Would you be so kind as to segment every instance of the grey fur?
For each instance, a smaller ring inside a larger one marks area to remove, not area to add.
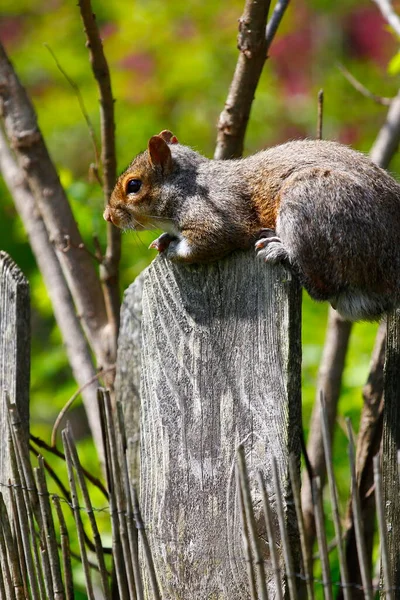
[[[263,223],[263,207],[279,205],[275,227],[278,238],[258,251],[267,261],[286,258],[308,292],[316,300],[329,300],[345,318],[371,320],[400,304],[400,186],[389,174],[372,163],[367,157],[345,146],[333,142],[304,140],[289,142],[241,160],[220,161],[208,160],[186,146],[170,144],[173,161],[172,171],[166,177],[159,171],[157,199],[151,209],[154,225],[162,218],[170,219],[180,238],[187,238],[185,257],[171,250],[170,257],[188,262],[205,262],[219,258],[237,248],[246,248],[252,245],[261,229],[270,225]]]

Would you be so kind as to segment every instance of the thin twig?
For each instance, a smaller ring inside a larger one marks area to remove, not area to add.
[[[87,125],[92,143],[94,152],[95,160],[95,166],[98,171],[99,163],[99,154],[98,145],[95,132],[89,116],[85,106],[83,98],[78,85],[67,73],[58,60],[53,50],[49,44],[45,43],[44,45],[51,55],[58,69],[67,81],[73,90],[75,94],[79,104],[80,109]]]
[[[282,584],[280,564],[276,544],[271,508],[261,471],[258,471],[257,476],[261,495],[266,528],[272,567],[275,585],[275,594],[276,600],[283,600]]]
[[[7,552],[7,556],[3,556],[11,568],[12,584],[16,600],[24,600],[25,596],[24,587],[22,583],[21,573],[20,569],[18,551],[15,545],[11,529],[9,518],[2,494],[0,494],[0,508],[1,530],[2,528],[1,536],[4,540],[5,544],[2,548],[2,552]]]
[[[82,565],[82,556],[78,553],[71,550],[70,552],[70,556],[80,564]],[[88,559],[87,562],[88,565],[93,571],[98,572],[99,570],[98,564]],[[109,578],[113,574],[109,571],[108,572]]]
[[[17,406],[15,403],[11,403],[7,393],[6,394],[6,403],[8,411],[8,417],[11,437],[15,450],[16,458],[21,468],[20,472],[22,477],[25,481],[25,487],[24,492],[29,491],[30,504],[34,513],[40,529],[42,530],[41,514],[39,508],[39,499],[32,466],[29,454],[29,448],[26,437]]]
[[[317,392],[313,408],[307,445],[307,451],[314,474],[319,476],[324,483],[326,470],[323,448],[321,416],[319,395],[322,390],[326,401],[326,406],[330,436],[332,441],[336,418],[342,378],[351,330],[352,323],[343,319],[334,309],[330,307],[323,351],[318,371]],[[312,555],[315,537],[315,524],[311,485],[308,473],[304,473],[302,484],[301,496],[308,555]]]
[[[63,500],[67,503],[73,514],[72,500],[70,492],[58,476],[55,471],[45,459],[42,456],[41,459],[43,461],[43,465],[49,475],[59,488],[63,496]],[[84,529],[84,536],[86,545],[90,551],[95,552],[95,546]],[[111,554],[111,549],[106,547],[103,550],[104,554]],[[36,449],[30,446],[32,452],[37,458],[38,454]],[[81,466],[82,471],[86,476],[86,470]]]
[[[276,458],[272,457],[272,469],[273,479],[276,501],[276,510],[279,524],[282,546],[286,567],[286,573],[290,599],[292,600],[297,600],[296,579],[292,554],[287,530],[282,495],[280,486],[278,470]]]
[[[325,600],[333,600],[332,585],[330,575],[329,560],[327,546],[326,534],[324,524],[324,516],[322,504],[322,495],[321,482],[319,477],[315,477],[312,482],[312,486],[314,507],[316,527],[317,536],[323,579],[323,591]]]
[[[397,453],[397,475],[400,482],[400,450],[398,450]]]
[[[318,140],[322,140],[323,132],[323,113],[324,97],[324,93],[322,89],[318,91],[318,105],[317,126],[317,138]]]
[[[104,374],[108,372],[115,371],[115,364],[106,369],[102,369],[92,377],[75,392],[67,402],[61,410],[56,419],[52,429],[51,438],[51,446],[54,448],[56,444],[57,433],[61,422],[65,415],[68,411],[72,405],[75,400],[79,397],[81,393],[95,381],[104,376]]]
[[[69,535],[61,506],[60,500],[58,496],[52,496],[52,502],[55,507],[59,523],[62,561],[64,577],[66,598],[68,600],[74,600],[73,576],[72,571]]]
[[[244,449],[243,445],[239,445],[237,452],[237,462],[239,477],[239,481],[241,488],[249,534],[251,541],[255,558],[259,595],[260,600],[267,600],[268,598],[264,566],[263,559],[260,548],[259,537],[257,533],[256,525],[250,491],[247,471],[245,462]]]
[[[0,598],[14,600],[15,596],[12,589],[11,582],[11,576],[9,570],[9,565],[8,558],[6,552],[6,546],[3,533],[1,534],[0,547]],[[24,586],[25,594],[25,598],[28,598],[28,591],[25,584]],[[7,583],[7,590],[11,590],[9,594],[6,593],[4,577]],[[22,553],[22,562],[24,562],[23,555]],[[18,553],[20,552],[20,548],[18,546]],[[20,553],[19,555],[20,559],[21,557]],[[27,578],[24,580],[27,581]]]
[[[72,436],[71,428],[67,426],[65,433],[65,438],[67,442],[70,455],[74,466],[78,481],[82,494],[92,530],[96,555],[98,563],[102,589],[106,600],[111,600],[111,596],[110,592],[107,572],[104,559],[104,555],[99,532],[93,510],[84,475]]]
[[[33,600],[45,599],[45,592],[42,572],[36,540],[35,529],[31,501],[35,503],[35,510],[37,515],[38,504],[34,500],[34,495],[37,491],[33,479],[33,473],[29,474],[29,468],[27,464],[21,465],[26,462],[21,458],[20,449],[24,455],[23,448],[25,444],[20,444],[21,424],[16,406],[10,402],[7,391],[2,404],[8,408],[8,420],[10,436],[9,441],[9,449],[11,469],[13,480],[13,492],[15,495],[15,501],[21,526],[21,530],[24,553],[29,579],[30,587]],[[33,494],[30,498],[27,492],[27,485],[26,476],[28,474],[30,483],[32,487],[31,493]],[[39,515],[38,522],[40,524],[40,515]]]
[[[71,497],[70,493],[68,489],[64,484],[61,479],[56,472],[46,460],[42,457],[41,457],[44,467],[48,473],[60,490],[63,497],[65,501],[69,504],[71,504]],[[30,449],[32,454],[38,459],[39,453],[36,448],[34,448],[30,443]]]
[[[257,595],[255,577],[254,569],[252,560],[251,551],[249,531],[244,504],[243,494],[240,482],[239,472],[236,465],[236,484],[238,503],[239,513],[241,524],[242,539],[243,547],[247,569],[251,600],[257,600]]]
[[[107,480],[107,484],[109,492],[109,501],[112,537],[112,551],[114,562],[114,567],[118,586],[119,594],[122,600],[130,600],[127,588],[126,581],[125,567],[119,531],[119,523],[113,474],[111,459],[111,454],[109,432],[107,425],[107,420],[105,412],[105,389],[98,388],[98,403],[100,415],[104,449],[105,455],[105,464]]]
[[[246,511],[244,507],[243,491],[240,482],[239,470],[236,464],[236,491],[238,500],[240,521],[241,523],[243,548],[247,569],[247,575],[249,582],[251,600],[257,600],[257,594],[256,581],[251,553],[249,529],[246,516]]]
[[[338,62],[337,67],[350,84],[360,93],[364,96],[372,100],[376,103],[380,105],[387,106],[391,106],[392,98],[378,96],[372,92],[367,88],[349,72],[347,68]]]
[[[12,489],[10,487],[8,496],[10,502],[12,518],[11,519],[13,526],[13,531],[17,546],[19,561],[21,572],[25,593],[25,597],[28,598],[29,597],[28,582],[28,575],[26,567],[26,563],[24,554],[22,538],[21,528],[16,504],[14,494]],[[8,482],[11,484],[11,481]]]
[[[384,503],[382,487],[380,461],[380,457],[378,453],[373,459],[375,490],[376,503],[378,526],[380,538],[380,552],[383,577],[383,587],[386,600],[392,600],[393,596],[392,589],[391,576],[390,561],[388,552],[387,537],[387,525],[384,512]]]
[[[56,448],[51,446],[44,441],[39,438],[31,433],[30,436],[31,441],[35,443],[39,448],[46,450],[52,454],[60,458],[65,462],[65,454],[61,451]],[[86,478],[96,487],[100,490],[108,501],[108,492],[101,480],[91,474],[90,472],[83,468],[84,473]],[[46,469],[47,468],[47,463],[45,462]]]
[[[132,565],[136,595],[136,600],[144,600],[143,586],[138,553],[138,532],[134,521],[129,472],[128,466],[127,447],[126,433],[122,405],[118,402],[116,408],[117,408],[118,428],[118,436],[120,444],[121,458],[122,465],[121,476],[126,504],[126,523],[129,545],[129,551]]]
[[[83,532],[83,528],[78,501],[77,491],[71,455],[69,448],[67,437],[67,432],[63,429],[62,436],[68,474],[68,478],[71,491],[72,505],[73,507],[78,540],[82,563],[85,578],[87,595],[90,600],[95,600],[91,576],[85,544]]]
[[[62,581],[61,572],[54,524],[44,470],[43,459],[39,455],[38,459],[39,467],[34,470],[40,505],[44,529],[42,536],[46,545],[49,558],[51,581],[51,587],[55,600],[64,600],[65,596]]]
[[[356,539],[359,564],[363,588],[366,600],[372,600],[373,598],[371,579],[367,557],[364,538],[362,518],[355,468],[355,449],[354,438],[350,420],[347,417],[346,421],[348,430],[349,442],[349,455],[351,471],[352,505],[354,517],[354,524]]]
[[[297,457],[292,453],[289,458],[289,467],[290,477],[294,500],[296,514],[300,537],[300,541],[303,560],[303,564],[307,593],[310,600],[314,600],[314,591],[312,583],[313,572],[312,561],[312,557],[309,556],[306,541],[303,516],[301,505],[301,501],[300,484],[297,463]]]
[[[105,204],[109,201],[117,176],[116,165],[115,134],[114,103],[109,69],[96,21],[90,0],[79,0],[78,3],[87,39],[91,65],[94,76],[97,82],[100,95],[101,119],[101,130],[102,150],[101,159],[103,171],[103,188]],[[103,264],[100,269],[108,320],[116,344],[119,326],[120,299],[118,277],[118,271],[121,253],[121,231],[108,221],[107,226],[107,248]]]
[[[142,543],[146,565],[149,573],[152,591],[154,600],[161,600],[161,597],[153,560],[144,524],[142,519],[136,488],[132,485],[132,497],[134,516],[139,534]]]
[[[384,375],[383,370],[385,359],[386,323],[382,320],[377,333],[371,358],[369,374],[367,381],[362,390],[363,403],[358,432],[356,454],[356,464],[357,482],[363,518],[365,541],[368,554],[368,560],[371,561],[374,541],[375,527],[375,496],[369,491],[374,487],[373,478],[373,457],[379,450],[381,443],[383,423],[383,397]],[[348,502],[346,522],[346,558],[348,572],[352,574],[353,582],[357,579],[358,584],[362,583],[358,561],[357,544],[352,506],[352,498],[350,497]]]
[[[17,457],[16,450],[13,438],[11,436],[11,442],[9,447],[11,468],[13,476],[13,482],[12,493],[14,493],[15,503],[17,508],[19,521],[21,525],[21,531],[24,555],[29,579],[30,588],[33,600],[41,600],[45,598],[45,593],[34,529],[32,515],[24,501],[23,483],[20,478],[23,477],[22,468],[20,471],[17,462]],[[33,558],[32,555],[32,548],[33,550]]]
[[[351,600],[351,596],[349,588],[349,578],[344,548],[343,549],[342,529],[340,519],[338,504],[338,497],[336,483],[333,470],[332,443],[329,429],[329,425],[324,396],[321,390],[320,400],[321,422],[321,426],[326,468],[328,477],[332,514],[334,524],[338,553],[344,600]]]
[[[113,418],[110,395],[107,390],[103,395],[108,438],[109,442],[112,473],[116,502],[119,526],[119,532],[124,559],[126,576],[128,585],[130,598],[134,598],[136,593],[128,534],[126,520],[126,514],[127,502],[121,480],[120,457],[118,451],[116,435],[116,428]]]

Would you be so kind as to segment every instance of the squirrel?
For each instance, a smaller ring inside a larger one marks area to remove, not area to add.
[[[103,216],[117,227],[138,230],[156,228],[166,231],[150,245],[172,260],[188,263],[205,263],[219,259],[237,249],[247,249],[254,245],[258,256],[268,263],[284,262],[295,273],[311,297],[318,301],[327,300],[347,320],[377,320],[385,313],[400,305],[400,185],[385,171],[373,163],[364,155],[337,142],[316,140],[291,141],[259,152],[246,158],[227,160],[212,160],[181,144],[170,131],[166,130],[150,138],[147,149],[136,157],[118,179]]]

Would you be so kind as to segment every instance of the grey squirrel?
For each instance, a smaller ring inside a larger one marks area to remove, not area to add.
[[[164,131],[149,140],[147,150],[137,156],[119,178],[103,217],[120,228],[137,230],[157,228],[166,231],[150,245],[173,260],[191,263],[214,261],[237,249],[246,249],[255,244],[257,255],[268,263],[283,262],[290,266],[313,299],[329,301],[344,318],[351,320],[374,320],[400,304],[400,185],[385,171],[374,164],[364,155],[336,142],[304,140],[292,141],[260,152],[247,158],[223,161],[207,159],[187,146],[181,145],[171,132]]]

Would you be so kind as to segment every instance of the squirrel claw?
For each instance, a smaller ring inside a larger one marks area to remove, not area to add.
[[[257,252],[258,252],[264,248],[266,248],[269,244],[274,242],[281,243],[280,238],[276,234],[275,230],[267,228],[262,228],[259,232],[257,241],[255,243],[255,248]]]
[[[256,241],[255,246],[256,251],[260,250],[265,247],[272,242],[279,242],[280,244],[280,238],[276,236],[272,236],[274,237],[262,238]]]
[[[266,262],[274,264],[275,263],[284,261],[288,259],[288,254],[281,241],[274,230],[268,229],[264,229],[260,231],[260,236],[255,245],[255,249],[257,253],[257,256]]]
[[[159,252],[163,252],[167,249],[169,245],[175,238],[168,233],[163,233],[149,245],[149,249],[155,249]]]

